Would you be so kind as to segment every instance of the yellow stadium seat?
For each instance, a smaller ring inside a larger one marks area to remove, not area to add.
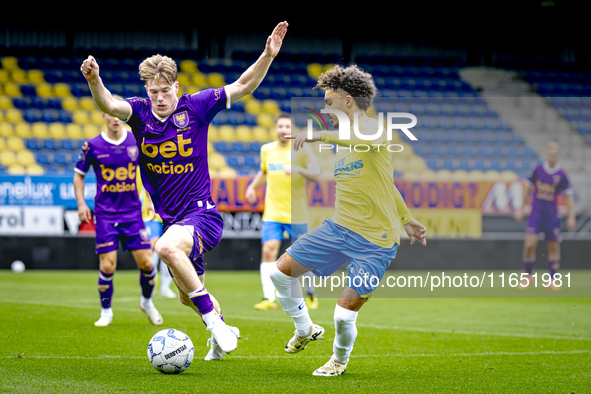
[[[94,111],[90,111],[90,121],[96,124],[101,126],[105,124],[105,121],[103,117],[103,112],[102,112],[99,110],[92,110]]]
[[[414,155],[407,158],[409,170],[420,172],[426,170],[427,168],[426,164],[423,158],[419,156]]]
[[[36,92],[38,96],[43,97],[50,97],[54,96],[54,90],[51,84],[45,83],[41,83],[36,86]]]
[[[185,59],[185,60],[180,61],[179,68],[180,66],[180,71],[184,73],[193,73],[198,71],[197,67],[197,63],[193,60],[189,59]]]
[[[497,171],[493,170],[489,170],[484,173],[484,176],[485,180],[490,181],[496,181],[500,180],[500,173]]]
[[[452,179],[455,181],[459,182],[463,182],[468,181],[468,172],[463,170],[457,170],[452,173]]]
[[[27,72],[27,77],[30,82],[36,84],[40,83],[44,83],[45,81],[43,72],[40,70],[34,69],[32,69]]]
[[[232,178],[236,177],[237,173],[235,169],[228,167],[223,167],[217,171],[217,177],[222,178]]]
[[[11,97],[17,97],[21,96],[20,86],[16,84],[11,82],[9,82],[4,85],[4,90],[5,94]]]
[[[23,84],[28,83],[27,73],[23,70],[19,69],[16,69],[11,72],[11,77],[14,82],[19,84]]]
[[[483,181],[485,178],[484,172],[483,172],[479,170],[473,170],[468,173],[468,180],[474,182]]]
[[[19,164],[14,164],[10,166],[9,166],[7,170],[8,173],[12,175],[22,175],[26,174],[26,170],[25,167]]]
[[[32,124],[31,129],[32,134],[35,138],[42,139],[49,138],[49,129],[47,123],[43,122],[36,122]]]
[[[245,125],[241,125],[236,127],[235,132],[236,140],[239,141],[248,142],[253,141],[253,137],[252,135],[251,128]]]
[[[31,125],[25,122],[17,122],[14,129],[14,134],[22,138],[28,138],[32,137]]]
[[[1,59],[1,63],[2,67],[3,68],[7,70],[14,70],[19,68],[17,59],[14,57],[10,56],[6,56]]]
[[[84,139],[85,137],[82,127],[78,124],[74,123],[70,123],[65,126],[66,135],[67,137],[71,139]]]
[[[251,114],[258,115],[261,111],[261,105],[260,101],[253,99],[245,102],[245,111]]]
[[[403,177],[404,180],[409,181],[417,181],[421,180],[421,176],[420,173],[412,171],[408,172],[404,172],[402,177]],[[398,176],[398,170],[397,172],[395,167],[395,176]]]
[[[23,122],[22,112],[20,110],[13,108],[9,109],[7,109],[5,113],[5,120],[13,123]]]
[[[5,117],[5,113],[4,110],[0,109],[0,122],[2,122],[6,121]]]
[[[40,165],[36,164],[32,164],[26,167],[26,173],[29,175],[42,175],[46,172],[45,171]]]
[[[190,74],[189,74],[182,72],[177,75],[177,80],[181,86],[186,86],[190,84],[191,79]]]
[[[321,64],[317,63],[312,63],[308,65],[307,66],[307,71],[309,76],[315,79],[316,79],[321,75],[323,71],[323,67]]]
[[[22,138],[15,136],[11,136],[13,137],[8,137],[6,140],[6,149],[8,149],[17,152],[15,151],[20,151],[25,149],[25,146]]]
[[[516,181],[519,177],[518,176],[515,172],[508,170],[504,170],[506,171],[502,171],[500,177],[501,180],[507,182],[512,182]]]
[[[274,120],[273,116],[267,113],[260,113],[257,117],[257,124],[264,127],[274,127]]]
[[[226,162],[224,156],[221,154],[216,152],[212,152],[208,159],[209,164],[210,168],[214,169],[218,169],[222,168],[226,166]]]
[[[5,95],[1,95],[0,98],[0,108],[7,109],[13,108],[12,100],[7,96]]]
[[[262,142],[266,142],[270,140],[269,136],[270,138],[269,128],[261,126],[254,126],[252,130],[252,137],[254,141]]]
[[[440,170],[436,172],[437,176],[437,180],[440,181],[449,181],[453,180],[453,175],[451,171],[447,170]]]
[[[219,140],[218,126],[213,125],[211,123],[208,129],[208,140],[215,141]]]
[[[198,72],[192,75],[191,84],[196,85],[200,87],[200,89],[208,85],[208,81],[206,75],[202,73]]]
[[[278,104],[275,100],[269,99],[263,101],[262,106],[262,111],[270,113],[274,115],[278,115],[281,112]]]
[[[92,124],[91,123],[83,125],[83,127],[84,135],[86,139],[94,138],[96,136],[100,134],[101,130],[96,124]]]
[[[84,125],[90,123],[90,120],[89,111],[80,109],[72,112],[72,118],[73,122]]]
[[[77,98],[73,96],[69,96],[71,97],[66,97],[62,99],[62,106],[64,110],[73,111],[80,109],[80,106]]]
[[[65,125],[62,123],[54,122],[56,123],[51,123],[49,126],[49,134],[51,138],[58,139],[63,139],[67,137],[67,134],[65,129]]]
[[[68,84],[64,83],[57,83],[53,85],[55,95],[59,97],[67,97],[71,95],[70,91],[70,87]]]
[[[4,138],[2,137],[0,137],[0,151],[4,150],[5,148],[6,150],[6,143]]]
[[[222,74],[213,72],[214,73],[211,73],[207,74],[207,85],[212,87],[217,88],[224,86],[225,84],[224,76]]]
[[[2,150],[4,151],[0,151],[0,164],[6,167],[16,164],[16,156],[14,152],[10,150]]]
[[[36,164],[35,158],[32,152],[31,152],[27,150],[22,150],[16,153],[16,159],[18,163],[19,164],[25,166]]]
[[[234,141],[236,137],[234,127],[229,125],[223,125],[219,127],[218,131],[219,139],[223,141],[227,141],[230,142]]]
[[[0,69],[0,83],[6,83],[11,81],[10,75],[8,71],[3,69]]]
[[[78,104],[80,108],[81,109],[93,111],[98,110],[98,108],[92,96],[83,96],[85,97],[80,97]]]
[[[439,180],[439,173],[429,169],[425,169],[419,172],[418,172],[420,180],[425,181],[432,181]]]

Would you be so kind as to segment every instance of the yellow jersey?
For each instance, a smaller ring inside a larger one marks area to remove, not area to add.
[[[154,212],[154,213],[149,215],[147,209],[146,198],[147,192],[142,183],[139,166],[138,167],[138,173],[136,177],[136,181],[139,197],[141,204],[142,219],[145,221],[150,221],[154,220],[155,221],[162,222],[162,220],[158,214]]]
[[[306,188],[306,178],[299,173],[285,174],[284,168],[289,165],[295,165],[306,168],[313,159],[313,153],[310,147],[294,152],[289,144],[281,148],[277,140],[263,145],[261,149],[261,169],[266,175],[266,188],[263,221],[270,221],[293,224],[308,223],[308,206]]]
[[[394,169],[391,154],[387,149],[388,142],[385,131],[377,140],[367,141],[359,139],[351,129],[351,140],[339,140],[339,131],[321,131],[322,143],[338,145],[335,159],[334,172],[336,184],[335,214],[332,218],[333,222],[358,234],[373,244],[385,248],[390,248],[400,242],[401,226],[409,223],[413,218],[400,193],[394,184]],[[358,120],[359,130],[364,135],[375,134],[378,128],[378,121],[365,115]],[[355,145],[364,145],[359,147],[356,152],[354,148]],[[363,133],[364,129],[369,132]]]

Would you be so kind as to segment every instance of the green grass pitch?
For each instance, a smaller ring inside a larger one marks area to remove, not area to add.
[[[317,392],[328,393],[350,392],[443,393],[591,393],[591,299],[451,299],[373,298],[362,308],[357,321],[358,335],[346,373],[338,377],[313,377],[312,372],[327,361],[332,353],[334,299],[320,299],[320,309],[310,311],[313,320],[326,328],[325,340],[310,344],[306,350],[296,356],[286,354],[283,349],[294,330],[293,324],[283,311],[255,311],[252,306],[261,299],[259,272],[207,272],[206,287],[220,302],[227,322],[240,328],[242,336],[237,350],[220,361],[204,361],[208,334],[199,318],[176,299],[164,299],[155,294],[155,304],[164,317],[164,327],[152,327],[139,308],[139,273],[119,270],[114,276],[113,325],[103,328],[94,327],[93,322],[98,319],[100,307],[97,288],[97,271],[26,271],[22,275],[0,270],[0,393],[125,393]],[[195,346],[195,359],[188,370],[179,375],[161,375],[147,361],[146,350],[149,338],[162,328],[175,328],[189,334]]]

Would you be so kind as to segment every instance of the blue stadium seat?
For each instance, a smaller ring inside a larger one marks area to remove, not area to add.
[[[240,155],[233,155],[231,154],[226,156],[227,163],[230,167],[234,167],[234,168],[243,166],[244,164],[244,157]]]
[[[43,148],[44,149],[50,151],[56,151],[60,149],[60,145],[57,140],[53,139],[44,139],[46,140],[42,140]]]
[[[37,139],[28,139],[25,141],[25,145],[27,149],[32,151],[36,151],[40,150],[42,146],[41,145]]]
[[[214,148],[217,152],[221,153],[225,153],[230,152],[232,148],[231,144],[223,141],[218,141],[213,143]]]
[[[70,164],[70,162],[65,154],[61,153],[55,153],[54,156],[54,163],[62,166],[66,166],[66,165]]]
[[[50,165],[52,161],[49,155],[45,153],[37,153],[36,155],[36,159],[37,163],[43,166],[48,166]]]

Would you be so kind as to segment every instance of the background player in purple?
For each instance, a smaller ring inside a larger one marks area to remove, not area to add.
[[[533,202],[527,228],[526,238],[524,244],[522,260],[525,271],[528,275],[527,282],[520,283],[519,289],[526,290],[531,283],[531,277],[536,259],[535,254],[540,232],[544,233],[548,248],[548,269],[553,279],[560,266],[561,221],[558,215],[558,205],[557,198],[560,193],[565,194],[568,209],[566,225],[570,231],[576,226],[573,192],[567,175],[558,162],[560,155],[559,145],[551,141],[547,146],[546,155],[548,159],[534,169],[528,181],[528,185],[524,193],[524,200],[521,208],[516,214],[516,221],[521,222],[524,216],[524,208],[533,188]],[[554,290],[560,290],[560,286],[555,285],[553,280],[547,288]]]
[[[91,222],[91,212],[84,199],[84,179],[89,168],[93,166],[97,180],[97,193],[95,199],[96,233],[96,251],[99,256],[100,266],[98,285],[101,302],[101,316],[94,326],[109,326],[113,318],[111,303],[114,289],[113,278],[116,267],[118,246],[120,241],[124,250],[130,250],[140,270],[140,283],[142,290],[140,307],[147,315],[153,325],[163,325],[163,320],[153,303],[152,298],[156,275],[150,252],[150,240],[141,215],[141,207],[136,186],[137,167],[139,154],[137,143],[132,133],[123,128],[123,123],[117,118],[103,114],[106,124],[106,131],[85,142],[78,162],[75,168],[74,182],[80,221]]]
[[[223,224],[222,219],[210,197],[210,181],[207,158],[207,135],[209,123],[219,111],[230,107],[231,103],[253,92],[264,78],[270,65],[279,51],[288,26],[286,22],[280,22],[268,38],[264,51],[257,61],[244,72],[237,81],[222,88],[205,90],[192,95],[184,94],[178,98],[177,64],[171,59],[157,54],[140,63],[139,72],[149,98],[133,98],[122,101],[113,98],[99,77],[99,67],[95,59],[91,56],[82,63],[81,70],[87,80],[96,103],[103,112],[124,120],[131,126],[138,143],[144,186],[152,198],[156,211],[164,221],[164,232],[156,246],[156,252],[168,266],[178,289],[181,302],[199,313],[212,336],[212,347],[205,359],[220,359],[224,352],[229,353],[237,348],[238,330],[225,324],[218,302],[204,289],[204,271],[203,254],[217,245],[221,239]]]

